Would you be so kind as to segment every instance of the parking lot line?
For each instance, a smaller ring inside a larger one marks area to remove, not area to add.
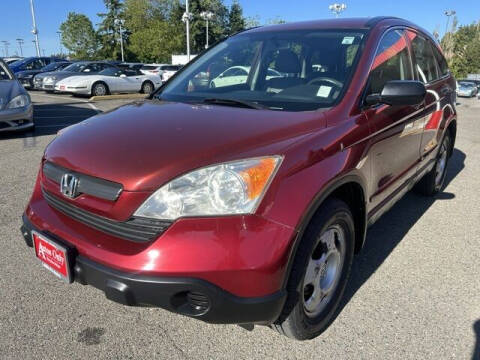
[[[88,106],[93,110],[97,112],[97,113],[101,112],[97,107],[88,100],[85,100],[76,98],[74,99],[80,103],[84,103]],[[37,96],[54,99],[58,101],[61,100],[65,99],[66,100],[71,100],[70,98],[66,98],[58,96],[53,95],[41,94],[35,93],[35,96]]]

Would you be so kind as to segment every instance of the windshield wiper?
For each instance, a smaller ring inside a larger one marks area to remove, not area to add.
[[[254,109],[267,109],[267,107],[253,102],[242,100],[231,99],[219,98],[207,98],[203,100],[203,103],[210,104],[221,105],[238,107]]]

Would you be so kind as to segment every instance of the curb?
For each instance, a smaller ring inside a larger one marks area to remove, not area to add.
[[[144,99],[149,95],[147,94],[117,94],[115,95],[94,96],[89,98],[89,101],[114,100],[119,99]]]

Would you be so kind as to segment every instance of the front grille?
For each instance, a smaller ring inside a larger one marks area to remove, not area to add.
[[[78,180],[78,194],[86,194],[107,200],[114,201],[118,198],[123,189],[121,184],[72,171],[50,162],[46,162],[43,166],[43,174],[48,178],[56,183],[60,184],[62,177],[66,174],[74,175]]]
[[[43,195],[48,204],[57,210],[70,217],[86,225],[108,234],[128,240],[136,242],[148,242],[160,236],[171,224],[172,222],[153,219],[139,218],[133,217],[124,222],[115,221],[92,213],[74,206],[51,194],[42,188]]]

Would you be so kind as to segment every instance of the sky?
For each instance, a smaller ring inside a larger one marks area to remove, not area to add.
[[[480,1],[474,0],[344,0],[347,8],[341,16],[346,17],[389,15],[405,18],[423,27],[432,33],[436,29],[441,35],[444,33],[447,19],[443,11],[452,9],[456,11],[460,26],[480,20]],[[34,0],[40,46],[47,56],[60,51],[59,39],[57,32],[61,23],[65,20],[68,12],[72,11],[88,15],[95,26],[100,21],[96,14],[104,11],[103,0]],[[279,17],[289,22],[327,18],[334,17],[327,7],[335,1],[317,0],[239,0],[244,10],[244,15],[253,17],[258,16],[262,22]],[[31,33],[32,21],[29,4],[29,0],[0,0],[2,4],[0,12],[0,41],[8,41],[10,44],[8,49],[9,55],[21,54],[16,38],[24,38],[23,56],[35,56],[33,37]],[[0,42],[0,56],[4,56],[4,45]],[[225,0],[225,5],[230,5],[233,0]]]

